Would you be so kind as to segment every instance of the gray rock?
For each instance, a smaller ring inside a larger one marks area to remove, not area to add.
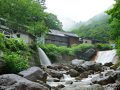
[[[99,84],[102,85],[106,85],[110,83],[114,83],[115,82],[113,78],[114,77],[109,76],[105,76],[107,77],[99,78],[95,81],[93,83]]]
[[[58,90],[60,90],[60,88],[64,88],[65,86],[61,84],[62,85],[59,85],[57,86]]]
[[[65,85],[66,84],[73,84],[73,81],[66,81]]]
[[[1,75],[0,78],[0,90],[50,90],[48,88],[38,83],[30,81],[20,76],[13,74],[4,74],[6,75]]]
[[[93,85],[71,85],[61,89],[59,90],[104,90],[104,89],[101,85],[95,84]]]
[[[107,63],[105,63],[104,66],[108,66],[109,67],[113,65],[113,63],[111,62]]]
[[[79,75],[79,72],[73,69],[71,69],[70,68],[69,73],[71,77],[75,77]]]
[[[75,52],[75,53],[78,59],[88,60],[92,60],[90,59],[94,58],[92,57],[96,55],[96,50],[94,49],[86,49],[88,50],[78,51],[80,50],[76,51]]]
[[[114,84],[109,84],[104,86],[104,90],[120,90],[120,84],[112,83]]]
[[[77,66],[76,66],[71,67],[80,73],[82,73],[87,70],[82,66],[80,65]]]
[[[73,59],[71,64],[76,66],[79,65],[83,64],[85,61],[85,60],[74,59],[74,61]]]
[[[87,70],[102,71],[102,64],[101,63],[97,63],[93,61],[86,61],[86,62],[82,64],[82,67],[86,69]]]
[[[85,53],[85,56],[89,58],[91,58],[96,55],[96,50],[91,48],[92,49],[88,49]]]
[[[49,77],[48,79],[47,77],[47,81],[50,82],[60,82],[60,79],[56,78]]]
[[[89,73],[90,72],[86,71],[82,73],[81,73],[79,77],[82,78],[87,78],[89,74]]]
[[[46,82],[47,76],[47,75],[41,68],[37,67],[32,67],[30,68],[29,68],[26,70],[19,72],[19,75],[22,76],[27,79],[32,81],[43,80],[41,81]]]
[[[60,71],[51,70],[50,73],[51,76],[55,78],[59,78],[59,80],[62,76],[63,78],[63,73],[59,72]]]
[[[102,78],[93,78],[92,81],[94,83],[102,85],[106,85],[110,83],[115,83],[116,80],[120,78],[120,71],[112,71],[114,72],[110,72],[109,75],[110,76],[106,76]]]

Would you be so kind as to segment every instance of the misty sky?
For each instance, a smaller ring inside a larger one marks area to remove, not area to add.
[[[104,11],[114,3],[115,3],[114,0],[46,0],[46,5],[48,9],[47,8],[47,12],[50,12],[56,15],[57,15],[61,22],[63,22],[64,28],[65,26],[65,24],[71,23],[82,21],[86,21],[96,15],[102,12],[103,11]]]

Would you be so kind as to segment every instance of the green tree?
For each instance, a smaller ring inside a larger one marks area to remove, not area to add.
[[[109,22],[112,28],[111,33],[111,35],[112,39],[116,41],[117,42],[120,37],[120,0],[115,0],[116,2],[117,3],[113,5],[113,8],[105,12],[109,15],[111,15],[111,17],[109,19],[108,24]]]
[[[62,30],[62,23],[58,20],[57,16],[51,13],[46,13],[46,17],[45,22],[46,25],[49,29]]]
[[[105,12],[109,15],[111,15],[110,20],[109,18],[108,24],[109,22],[112,28],[111,33],[112,40],[113,39],[116,43],[116,48],[118,49],[118,53],[120,56],[120,0],[115,0],[116,2],[113,6],[113,8]]]
[[[18,30],[20,29],[24,29],[18,26],[20,26],[20,25],[29,27],[25,29],[29,32],[30,32],[35,35],[38,35],[39,31],[41,33],[42,31],[42,33],[47,31],[47,27],[46,27],[44,22],[46,15],[41,6],[39,3],[32,0],[0,0],[0,18],[3,18],[7,20],[7,21],[11,21],[10,23],[12,24],[7,24],[6,26],[10,27],[8,28],[13,28]]]
[[[45,6],[45,1],[47,0],[33,0],[36,1],[39,3],[40,3],[40,4],[43,8],[44,9],[48,8]]]

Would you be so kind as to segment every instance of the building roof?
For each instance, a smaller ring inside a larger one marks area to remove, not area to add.
[[[74,37],[78,38],[78,35],[72,33],[61,31],[50,29],[49,35],[50,34],[60,36],[65,36],[63,37],[69,36],[70,37]]]

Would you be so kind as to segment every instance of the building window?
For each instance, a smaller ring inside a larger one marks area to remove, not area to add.
[[[20,34],[15,35],[19,38],[20,38]]]
[[[84,42],[87,43],[87,41]]]
[[[7,35],[6,38],[10,38],[11,37]]]

